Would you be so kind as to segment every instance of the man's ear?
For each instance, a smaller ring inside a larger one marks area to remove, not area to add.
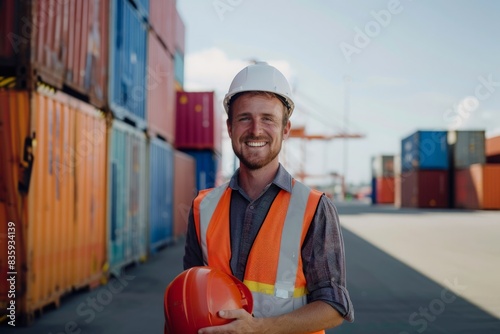
[[[286,125],[285,126],[283,130],[283,140],[287,139],[289,136],[291,128],[291,124],[290,120],[288,120]]]
[[[227,119],[226,122],[228,134],[231,139],[232,130],[231,123],[229,119]]]

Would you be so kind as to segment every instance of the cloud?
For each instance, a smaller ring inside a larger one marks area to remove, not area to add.
[[[397,77],[377,76],[371,76],[366,79],[366,84],[369,86],[382,86],[391,87],[407,85],[409,83],[408,80],[401,78]]]
[[[231,59],[225,52],[220,49],[215,47],[186,55],[185,68],[185,89],[188,91],[215,91],[220,99],[225,95],[234,76],[242,69],[251,63],[253,59],[249,58],[245,59]],[[279,69],[288,79],[292,79],[292,73],[290,64],[284,60],[265,60],[271,65]]]

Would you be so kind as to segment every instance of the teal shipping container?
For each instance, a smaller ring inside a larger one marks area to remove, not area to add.
[[[418,131],[403,139],[401,145],[401,168],[403,172],[421,170],[449,170],[447,135],[447,131]]]
[[[173,172],[174,166],[174,151],[171,145],[164,141],[156,138],[150,140],[149,171],[149,251],[153,253],[173,240],[173,198],[174,176]]]
[[[145,134],[129,125],[115,119],[109,132],[109,146],[108,161],[109,172],[108,176],[107,227],[108,261],[111,272],[119,271],[122,267],[135,262],[145,260],[147,256],[147,173],[148,169],[147,162],[147,143]]]
[[[184,55],[182,54],[178,51],[176,51],[174,57],[174,77],[178,84],[182,87],[184,87]]]
[[[450,152],[451,168],[461,169],[463,168],[467,168],[474,164],[486,164],[486,154],[485,150],[486,142],[484,130],[461,130],[459,131],[449,131],[447,136]]]
[[[147,38],[148,26],[143,20],[137,9],[127,0],[112,0],[110,13],[109,60],[109,72],[108,91],[109,105],[115,117],[133,124],[140,129],[145,129],[147,125],[146,120],[147,74],[146,68],[147,60]]]

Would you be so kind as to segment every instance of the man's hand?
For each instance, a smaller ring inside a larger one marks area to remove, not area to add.
[[[218,326],[214,326],[201,329],[197,332],[200,334],[211,334],[215,333],[219,334],[254,333],[261,333],[260,329],[260,324],[262,323],[262,319],[258,319],[253,317],[248,312],[243,309],[238,309],[234,310],[225,310],[219,311],[218,316],[225,319],[234,319],[234,321],[224,325]]]

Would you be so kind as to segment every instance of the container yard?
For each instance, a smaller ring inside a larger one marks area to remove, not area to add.
[[[0,0],[0,332],[5,333],[165,333],[165,288],[182,272],[190,211],[199,192],[228,182],[240,166],[227,130],[223,100],[235,75],[246,66],[266,61],[283,73],[291,87],[294,109],[289,133],[283,136],[279,163],[296,179],[332,199],[339,217],[346,264],[346,288],[330,278],[354,310],[354,319],[324,333],[478,333],[500,333],[500,291],[498,287],[500,248],[500,108],[498,53],[500,46],[490,34],[500,28],[497,14],[500,5],[481,0],[476,4],[382,3],[341,5],[321,1],[259,4],[240,1],[197,2],[193,0]],[[267,123],[249,130],[264,148],[274,134]],[[260,204],[238,184],[239,190],[249,202],[245,217]],[[203,229],[191,227],[203,246],[207,248]],[[303,244],[308,235],[302,230],[300,266],[305,263]],[[268,282],[274,298],[284,292]],[[233,210],[227,224],[233,239]],[[254,253],[246,258],[255,265]],[[322,246],[315,238],[314,249]]]

